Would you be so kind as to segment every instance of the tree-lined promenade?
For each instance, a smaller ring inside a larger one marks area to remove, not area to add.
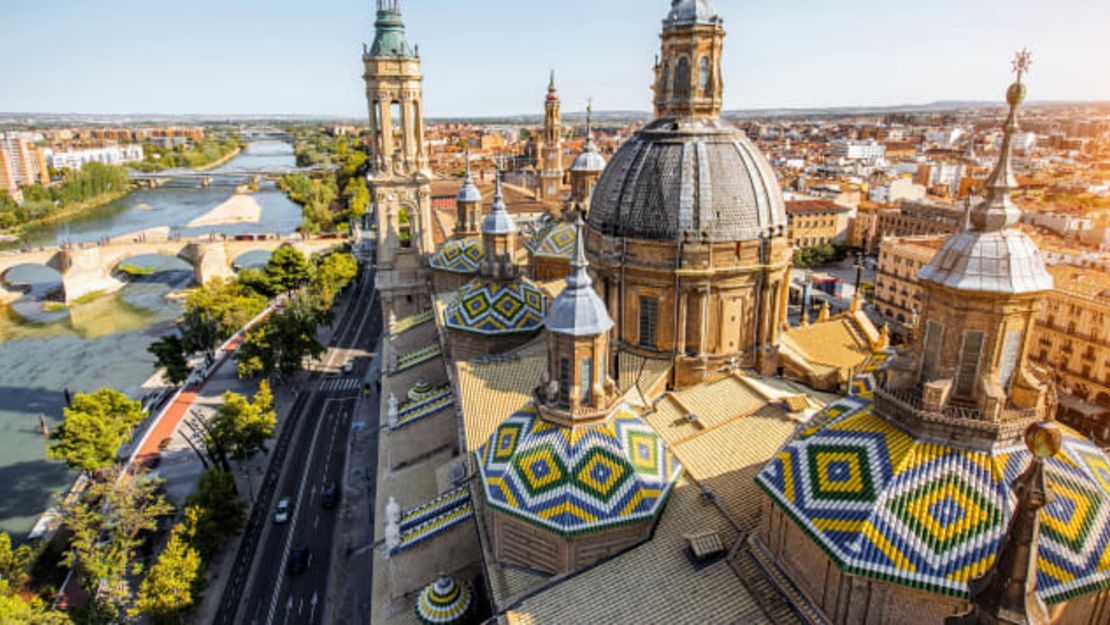
[[[245,271],[233,281],[217,281],[191,292],[176,330],[151,347],[169,380],[183,382],[199,362],[210,362],[215,348],[275,301],[275,312],[249,331],[237,357],[240,377],[258,381],[252,394],[225,393],[213,417],[188,421],[191,435],[182,435],[205,469],[193,493],[178,510],[164,498],[161,482],[137,466],[121,466],[118,452],[146,416],[141,404],[112,389],[75,395],[63,415],[62,424],[49,435],[48,456],[87,478],[87,489],[58,503],[61,527],[52,540],[34,547],[11,548],[9,537],[0,533],[0,623],[16,625],[76,623],[105,625],[140,616],[153,623],[182,624],[199,601],[206,565],[242,525],[245,506],[236,489],[232,468],[266,449],[277,423],[269,379],[289,379],[325,350],[315,336],[320,325],[330,323],[333,298],[357,276],[355,257],[343,251],[308,259],[292,247],[281,247],[262,269]],[[68,569],[88,600],[63,610],[51,608],[58,570]]]

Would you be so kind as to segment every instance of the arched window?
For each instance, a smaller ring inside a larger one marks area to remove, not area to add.
[[[690,68],[689,59],[682,57],[678,62],[674,78],[674,86],[673,93],[675,98],[683,99],[689,97],[690,84]]]
[[[710,82],[710,64],[708,56],[702,56],[700,61],[699,72],[700,89],[701,89],[703,95],[708,95],[708,93]]]

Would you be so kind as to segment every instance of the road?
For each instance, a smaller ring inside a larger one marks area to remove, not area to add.
[[[218,625],[318,625],[323,619],[332,547],[342,503],[329,510],[322,506],[323,489],[334,483],[342,493],[343,474],[353,416],[360,398],[362,383],[370,360],[369,353],[382,330],[381,316],[374,296],[373,273],[368,273],[352,288],[351,299],[338,321],[321,373],[314,374],[301,392],[279,439],[270,470],[260,492],[214,623]],[[294,576],[287,572],[291,550],[304,547],[310,551],[309,569]],[[278,500],[288,497],[292,506],[288,523],[274,524],[273,512]],[[354,354],[359,355],[354,370],[344,374],[339,368]]]

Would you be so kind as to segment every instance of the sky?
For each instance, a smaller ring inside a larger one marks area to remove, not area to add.
[[[115,114],[295,114],[361,117],[366,113],[360,61],[362,44],[372,40],[373,0],[0,0],[0,112]],[[761,0],[713,0],[726,26],[724,69],[726,109],[742,109],[915,104],[946,100],[1002,100],[1013,52],[1024,46],[1034,51],[1034,65],[1028,80],[1031,100],[1110,100],[1110,3],[1105,0]],[[581,111],[591,96],[597,110],[651,110],[652,63],[658,50],[660,24],[670,0],[401,0],[410,43],[419,44],[425,73],[425,111],[431,117],[533,114],[541,112],[549,70],[555,69],[565,111]]]

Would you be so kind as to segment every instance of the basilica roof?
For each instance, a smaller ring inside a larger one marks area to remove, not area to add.
[[[576,238],[576,229],[574,223],[555,219],[551,219],[538,230],[534,236],[525,243],[525,248],[534,256],[570,259],[574,254]]]
[[[484,249],[481,241],[476,238],[465,238],[463,239],[453,239],[443,243],[430,260],[430,266],[434,269],[453,273],[468,274],[477,273],[484,258]]]
[[[755,481],[845,572],[967,599],[969,581],[985,572],[993,563],[1017,502],[1012,486],[1033,457],[1022,442],[991,450],[965,449],[915,437],[873,412],[870,387],[883,372],[886,355],[873,357],[853,386],[855,394],[827,407],[765,466]],[[1065,434],[1061,451],[1046,462],[1047,481],[1055,497],[1042,511],[1036,593],[1051,605],[1110,585],[1110,462],[1104,452],[1077,433],[1061,427]]]
[[[510,282],[476,280],[469,283],[459,290],[455,299],[444,312],[445,325],[451,329],[486,335],[518,334],[537,331],[542,328],[548,307],[547,297],[541,290],[526,280],[522,279]]]
[[[615,154],[599,181],[593,196],[588,218],[588,225],[610,235],[641,239],[701,242],[728,242],[786,235],[787,221],[784,200],[774,172],[761,151],[739,130],[717,119],[659,119],[640,131]]]
[[[672,488],[681,475],[682,469],[662,440],[628,405],[620,404],[606,421],[590,425],[569,427],[541,420],[536,404],[530,404],[502,422],[477,454],[483,487],[488,505],[524,521],[563,535],[573,535],[655,518],[659,515]]]

